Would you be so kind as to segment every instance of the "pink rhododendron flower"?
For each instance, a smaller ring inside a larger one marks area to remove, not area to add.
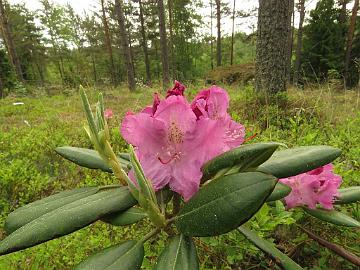
[[[110,109],[106,109],[104,112],[105,119],[111,119],[113,116],[113,111]]]
[[[137,114],[127,114],[121,125],[121,133],[126,141],[135,146],[137,155],[146,175],[151,181],[156,191],[168,185],[174,191],[182,195],[186,201],[198,191],[202,175],[201,166],[206,162],[216,156],[241,144],[244,138],[244,127],[234,122],[227,113],[228,97],[225,91],[221,88],[213,87],[208,90],[210,98],[202,100],[210,105],[204,107],[204,115],[199,117],[183,95],[185,87],[180,82],[175,82],[175,87],[168,91],[167,99],[161,100],[155,93],[153,106],[149,106]],[[214,118],[215,110],[222,113]],[[206,108],[214,108],[209,113]],[[131,171],[129,176],[133,177]]]
[[[333,164],[328,164],[314,170],[301,174],[292,177],[281,179],[279,181],[291,187],[292,191],[285,199],[288,208],[292,208],[298,206],[306,205],[310,208],[315,208],[318,203],[324,208],[329,209],[333,209],[333,203],[337,195],[338,197],[338,189],[342,181],[341,177],[333,173]]]

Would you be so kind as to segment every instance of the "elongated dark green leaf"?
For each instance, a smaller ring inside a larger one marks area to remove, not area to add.
[[[35,219],[49,212],[72,202],[76,201],[94,194],[99,191],[99,187],[85,187],[68,191],[64,191],[56,194],[34,202],[26,205],[17,209],[8,215],[5,221],[5,231],[9,234],[26,224]]]
[[[97,151],[90,149],[74,147],[66,146],[61,147],[57,147],[55,150],[58,154],[72,162],[83,167],[94,169],[99,169],[106,172],[112,172],[112,169],[106,164]],[[131,166],[129,161],[123,158],[119,157],[117,158],[121,164],[124,170],[128,170]]]
[[[6,254],[42,243],[47,241],[70,233],[88,225],[107,214],[127,209],[134,205],[136,201],[130,193],[127,187],[113,187],[115,188],[100,189],[97,193],[70,203],[44,214],[21,227],[0,242],[0,255]]]
[[[261,207],[274,188],[277,181],[273,176],[257,172],[249,172],[247,173],[240,173],[223,176],[216,179],[201,188],[197,194],[187,202],[179,213],[176,221],[176,225],[180,232],[189,236],[210,236],[219,235],[231,231],[251,218]]]
[[[360,227],[360,222],[342,213],[335,210],[316,209],[312,209],[304,207],[305,212],[321,220],[334,224],[334,225],[352,227]]]
[[[353,186],[355,187],[351,187],[340,189],[338,190],[340,194],[340,195],[335,202],[335,204],[347,204],[356,202],[360,201],[360,186]]]
[[[157,262],[153,270],[199,270],[199,264],[195,245],[191,238],[183,235],[178,235],[173,237],[170,242],[165,248],[159,257]]]
[[[279,178],[284,178],[300,174],[314,169],[327,164],[331,162],[335,159],[341,154],[341,150],[328,146],[305,146],[301,147],[279,151],[274,153],[272,157],[257,168],[257,171],[259,171],[271,174]]]
[[[271,256],[278,263],[286,270],[299,270],[304,269],[300,266],[285,254],[280,251],[271,243],[261,238],[256,234],[245,227],[241,225],[238,229],[238,231],[242,233],[247,239],[253,243],[260,249],[264,252]]]
[[[147,215],[141,208],[133,207],[129,209],[124,211],[111,214],[104,217],[101,220],[107,223],[111,224],[115,226],[123,226],[132,224],[137,222],[147,217]]]
[[[291,188],[286,185],[279,182],[278,182],[275,187],[275,188],[266,201],[268,202],[275,201],[281,199],[285,197],[291,192]]]
[[[75,270],[121,270],[119,269],[128,270],[135,270],[140,269],[144,256],[144,248],[142,243],[131,240],[108,248],[107,248],[91,256],[76,267],[75,266]]]
[[[201,181],[206,181],[216,174],[220,170],[237,166],[239,172],[243,171],[251,167],[256,167],[268,160],[278,147],[283,144],[277,143],[257,143],[253,144],[243,145],[237,148],[233,149],[218,156],[206,163],[202,168],[203,176]]]

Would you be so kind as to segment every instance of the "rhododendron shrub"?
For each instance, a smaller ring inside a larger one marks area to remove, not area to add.
[[[216,86],[201,90],[191,102],[187,98],[185,85],[175,81],[175,86],[163,96],[155,93],[153,103],[136,113],[128,111],[120,126],[120,133],[129,144],[129,153],[117,153],[113,151],[107,120],[113,116],[113,111],[105,110],[103,96],[99,95],[95,113],[91,108],[84,90],[80,91],[87,122],[85,131],[93,145],[93,149],[66,146],[58,147],[55,151],[63,157],[81,166],[113,174],[114,184],[107,186],[83,187],[58,193],[16,209],[7,218],[5,224],[6,237],[0,243],[0,256],[34,246],[76,231],[96,221],[105,222],[114,226],[126,226],[144,219],[154,228],[145,235],[138,235],[137,239],[116,243],[90,257],[78,265],[75,269],[140,269],[144,256],[144,243],[152,238],[154,245],[159,234],[168,237],[167,243],[154,264],[154,269],[199,270],[199,264],[194,237],[210,237],[236,230],[275,260],[283,269],[302,269],[299,265],[247,227],[246,223],[266,204],[271,206],[285,203],[288,210],[295,207],[323,221],[343,226],[360,227],[359,222],[341,212],[338,205],[357,202],[360,198],[360,187],[339,188],[343,179],[334,173],[332,162],[342,153],[339,149],[329,146],[305,146],[287,149],[284,144],[276,142],[249,143],[249,139],[245,140],[245,129],[243,125],[234,121],[229,114],[229,97],[225,90]]]

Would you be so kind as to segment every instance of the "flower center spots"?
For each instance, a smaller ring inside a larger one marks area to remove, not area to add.
[[[179,144],[183,142],[183,134],[179,127],[177,126],[175,122],[171,122],[170,125],[169,129],[168,138],[169,142],[177,144]]]

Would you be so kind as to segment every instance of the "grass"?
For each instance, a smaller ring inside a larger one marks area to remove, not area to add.
[[[88,185],[100,185],[113,183],[117,180],[108,174],[78,167],[56,155],[53,150],[57,146],[68,145],[91,148],[91,144],[86,137],[83,128],[85,118],[77,91],[73,90],[50,97],[37,92],[35,97],[10,97],[0,101],[0,227],[2,228],[6,215],[17,207],[61,190]],[[290,89],[289,95],[281,105],[262,106],[255,97],[250,87],[239,88],[233,87],[226,87],[231,97],[230,112],[233,118],[247,126],[247,136],[258,134],[252,141],[280,141],[290,146],[301,145],[326,144],[341,148],[344,154],[335,162],[336,172],[343,176],[343,186],[360,185],[360,114],[359,93],[354,91],[337,92],[328,87],[324,87],[302,90]],[[286,252],[290,252],[295,260],[308,269],[356,269],[356,267],[310,240],[293,223],[298,222],[330,241],[343,245],[347,249],[359,255],[359,231],[326,224],[304,215],[301,211],[285,211],[284,207],[277,209],[265,205],[261,210],[248,224],[261,235],[274,242]],[[91,254],[114,243],[129,239],[138,239],[150,229],[146,221],[139,224],[120,228],[112,227],[99,221],[94,224],[69,235],[26,250],[0,257],[0,269],[70,269]],[[202,269],[261,269],[276,268],[272,262],[236,232],[232,232],[218,237],[196,239]],[[143,88],[139,92],[130,94],[123,88],[116,89],[103,89],[106,107],[114,110],[114,117],[109,123],[112,133],[113,145],[116,151],[125,151],[127,147],[118,130],[122,118],[127,111],[138,111],[146,105],[152,103],[152,94],[156,89]],[[165,237],[160,235],[159,242],[147,242],[143,269],[150,269],[165,244]],[[340,209],[360,220],[360,213],[357,203]],[[93,104],[98,90],[88,88],[87,92]],[[192,98],[198,89],[205,87],[190,85],[188,93]],[[24,105],[13,106],[13,102],[24,101]],[[5,237],[4,232],[0,230],[0,238]]]

